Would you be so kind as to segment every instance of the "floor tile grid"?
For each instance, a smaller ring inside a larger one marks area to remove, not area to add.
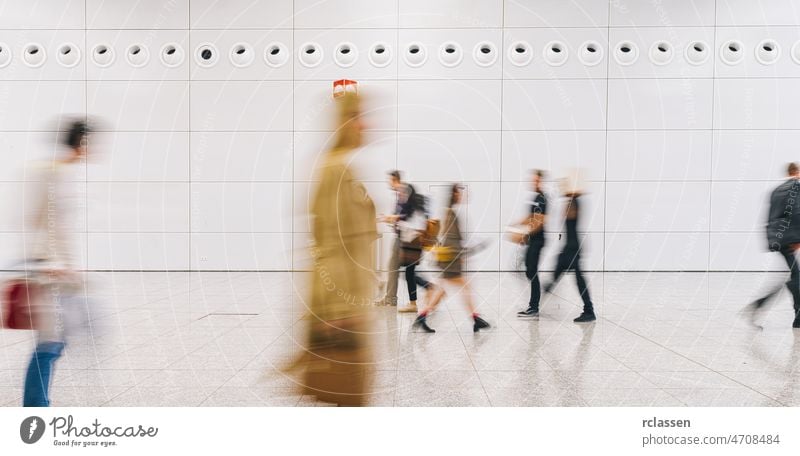
[[[641,338],[666,350],[671,351],[676,354],[682,356],[682,354],[675,351],[657,342],[652,340],[633,330],[625,327],[606,318],[601,316],[601,318],[615,325],[624,330],[629,331]],[[690,358],[686,357],[687,360],[694,362],[703,367],[711,371],[724,376],[724,374],[719,374],[718,372],[714,371],[707,366],[702,365],[701,363],[697,363],[697,361],[689,359]],[[742,386],[752,390],[752,389],[738,382],[735,382]],[[636,371],[629,366],[627,366],[632,372]],[[676,326],[680,326],[680,321],[674,325]],[[624,361],[619,360],[621,364],[625,365]],[[657,385],[647,382],[655,387]],[[608,354],[613,357],[614,356],[606,352]],[[668,394],[670,392],[665,390]],[[768,395],[764,397],[769,398]],[[735,381],[727,377],[730,380]],[[757,392],[753,390],[754,392],[759,393]]]
[[[290,303],[291,314],[292,316],[290,324],[285,327],[278,337],[277,337],[254,356],[253,359],[257,358],[268,350],[279,340],[280,336],[286,335],[288,334],[292,338],[292,332],[298,320],[302,318],[302,315],[295,313],[295,308]],[[229,384],[230,379],[223,384],[219,386],[210,393],[199,405],[206,405],[211,397]],[[280,371],[282,366],[271,365],[269,366],[264,366],[263,369],[270,369],[272,373]],[[292,284],[292,289],[297,290],[294,282],[294,275],[290,275],[289,279]],[[302,398],[298,393],[297,399],[292,405],[298,405]],[[234,278],[244,277],[244,274],[235,274]],[[242,372],[243,368],[237,370],[237,374]],[[230,292],[234,291],[233,287],[230,287]],[[259,281],[260,287],[262,285]]]
[[[642,334],[632,329],[600,316],[601,318],[614,325],[624,330],[628,331],[657,346],[662,349],[682,357],[691,362],[715,374],[723,377],[730,381],[735,383],[755,393],[760,395],[769,400],[774,400],[774,399],[754,389],[749,386],[738,381],[728,376],[721,372],[715,370],[710,367],[675,350],[667,346],[649,338]],[[680,323],[684,320],[682,319],[673,324],[676,328],[682,327]],[[666,389],[661,389],[679,400],[681,400],[676,397]],[[710,304],[710,298],[707,302]],[[621,361],[624,366],[624,361]]]
[[[113,402],[117,398],[123,395],[136,390],[138,385],[135,384],[122,391],[110,398],[105,402],[101,405],[107,405]],[[203,350],[206,346],[201,346],[191,351],[186,353],[186,356]],[[152,375],[157,375],[163,372],[165,369],[155,369],[155,373]],[[229,328],[227,332],[232,332],[234,328]],[[120,355],[123,356],[130,351],[130,350]],[[209,342],[208,346],[209,345],[214,342]],[[169,366],[166,367],[169,368]]]
[[[600,345],[590,341],[589,345],[596,347],[604,353],[624,366],[631,372],[649,384],[654,388],[658,388],[655,384],[651,383],[638,372],[617,358],[612,354],[608,352]],[[562,300],[575,309],[574,313],[577,315],[580,311],[582,307],[582,304],[570,304],[568,300],[557,293],[556,289],[552,295],[552,298]],[[575,324],[571,322],[569,318],[565,319],[561,319],[559,323],[559,328],[563,328],[568,331],[575,331]],[[562,376],[568,384],[575,385],[574,381],[568,375],[560,373],[560,370],[551,365],[551,366],[557,374]],[[621,329],[625,329],[602,316],[602,311],[598,310],[600,320],[613,324]],[[635,335],[646,341],[647,339],[638,334]]]
[[[210,393],[199,405],[205,405],[210,397],[219,391],[229,383],[230,379],[224,384],[219,386]],[[261,354],[267,351],[278,339],[278,337],[265,347],[257,354],[252,357],[255,359]],[[281,366],[272,365],[268,366],[264,366],[264,369],[270,369],[273,371],[279,371],[281,368]],[[286,334],[292,330],[291,326],[285,329],[281,334],[282,335]],[[293,405],[297,405],[301,401],[301,397],[302,396],[298,395],[297,400]],[[242,368],[237,371],[238,374],[244,369]]]
[[[177,296],[186,295],[187,299],[192,290],[202,289],[205,282],[201,281],[196,287],[197,288],[192,288],[190,284],[189,288],[188,293],[179,293]],[[136,388],[136,385],[134,385],[129,388],[121,392],[107,401],[106,404],[111,402],[116,397],[118,397]],[[187,356],[193,353],[199,352],[205,348],[205,346],[200,346],[193,350],[186,353]],[[164,289],[165,289],[169,292],[172,290],[168,282]],[[192,325],[192,321],[188,321],[182,325],[188,327]],[[167,296],[169,297],[163,298],[166,300],[170,300],[176,296]],[[234,331],[235,327],[230,327],[227,332],[231,332]],[[220,279],[217,281],[221,282],[225,279]],[[165,313],[169,313],[169,311],[165,311]],[[177,330],[173,332],[177,334]],[[255,293],[254,291],[251,295]],[[174,306],[172,309],[174,310]],[[130,349],[133,350],[134,348]]]
[[[617,318],[616,314],[612,317],[603,317],[597,325],[598,330],[595,335],[602,335],[600,343],[597,339],[589,341],[589,353],[596,353],[583,361],[591,363],[593,357],[604,354],[618,362],[628,370],[637,370],[624,359],[617,356],[618,351],[613,350],[607,343],[606,339],[628,340],[620,333],[607,334],[603,331],[608,331],[607,327],[615,325],[622,327],[627,331],[633,331],[639,339],[646,340],[649,345],[654,344],[665,353],[680,357],[686,361],[703,369],[710,374],[716,375],[721,372],[726,378],[730,378],[746,392],[747,387],[755,394],[760,394],[762,398],[766,396],[759,391],[759,383],[742,381],[733,375],[744,375],[748,372],[731,371],[715,368],[715,364],[710,364],[703,362],[703,355],[710,355],[710,359],[719,354],[731,353],[731,351],[722,351],[721,347],[726,344],[717,340],[715,344],[713,338],[716,333],[706,331],[710,328],[714,329],[713,322],[708,322],[703,319],[706,314],[699,313],[700,320],[695,324],[689,319],[690,314],[686,312],[673,319],[669,319],[661,323],[664,326],[672,328],[676,331],[680,330],[684,333],[695,334],[698,338],[694,341],[706,341],[710,343],[706,354],[702,349],[697,356],[697,352],[687,348],[679,343],[673,343],[673,339],[654,338],[649,336],[644,336],[643,328],[647,326],[633,325],[624,319]],[[792,370],[791,366],[797,366],[797,347],[793,348],[791,331],[781,331],[777,332],[771,327],[765,330],[760,337],[765,342],[770,342],[783,348],[778,353],[782,358],[776,360],[787,363],[769,370],[783,370],[785,373],[776,372],[776,386],[771,394],[765,395],[782,404],[790,404],[796,401],[796,389],[791,382],[795,380],[795,376],[785,375]],[[503,318],[498,318],[495,330],[482,333],[478,337],[488,341],[503,336],[507,331],[513,332],[517,339],[524,340],[524,333],[519,333],[527,324],[520,325],[513,317],[513,313],[519,304],[515,303],[516,299],[509,299],[505,298],[501,301],[497,300],[497,306],[489,305],[491,312],[496,312],[498,316],[502,314]],[[452,299],[450,303],[445,304],[442,309],[447,311],[447,319],[450,327],[457,328],[456,332],[459,343],[459,349],[471,355],[469,351],[471,338],[467,337],[468,331],[464,331],[465,327],[465,318],[461,303],[456,299]],[[650,381],[651,377],[647,377],[645,384],[656,386],[664,390],[669,390],[672,398],[678,397],[680,401],[689,405],[696,404],[696,393],[703,393],[702,388],[698,389],[691,384],[692,388],[686,389],[685,376],[681,376],[680,370],[676,370],[670,374],[677,383],[668,387]],[[560,311],[558,307],[554,309],[558,328],[545,337],[543,346],[547,346],[550,340],[560,333],[562,335],[571,333],[576,334],[581,330],[569,321],[571,317]],[[719,391],[716,397],[709,397],[711,403],[718,399],[720,405],[761,405],[759,397],[746,398],[727,397],[727,393],[738,394],[735,390]],[[721,323],[720,327],[726,329],[725,336],[732,339],[738,336],[741,340],[742,335],[750,337],[752,330],[744,325],[737,319],[731,317]],[[755,355],[756,362],[759,357],[754,351],[760,342],[755,339],[747,339],[750,343],[741,343],[733,347],[735,353],[739,353],[744,357]],[[496,278],[489,288],[478,288],[475,294],[481,300],[491,304],[491,296],[498,287]],[[216,342],[224,340],[225,334],[235,332],[234,328],[241,328],[241,324],[234,327],[227,327],[224,333],[220,332],[214,337],[208,347],[219,346]],[[487,390],[492,384],[484,382],[487,377],[478,372],[478,379],[484,395],[488,396],[489,402],[494,400]],[[771,345],[764,342],[764,356],[759,356],[767,361],[774,362],[775,350],[770,351]],[[618,398],[621,403],[611,405],[625,405],[638,399],[631,397],[631,393],[622,391]],[[69,371],[60,371],[69,376],[62,376],[59,383],[71,383],[66,380],[72,377],[80,377],[75,370]],[[401,345],[403,338],[402,332],[398,331],[391,336],[395,345]],[[622,302],[618,304],[627,311],[620,314],[627,317],[633,309],[630,304]],[[440,337],[437,335],[414,334],[411,340],[434,337]],[[563,372],[548,363],[549,368],[560,373],[566,380],[570,380],[569,374]],[[473,372],[478,371],[475,358],[470,356],[470,368]],[[643,396],[637,400],[654,400],[659,396]],[[414,317],[408,314],[408,319],[401,317],[401,321],[405,321],[408,326]],[[400,371],[399,356],[398,361],[394,363],[394,372]],[[262,352],[274,344],[277,339],[274,339],[259,352]],[[589,397],[591,406],[596,403],[596,397]],[[567,353],[571,357],[575,357],[579,350]],[[575,301],[574,297],[564,295],[565,299]],[[610,378],[610,374],[604,374],[599,378]],[[577,304],[572,302],[573,309],[577,310]],[[702,387],[700,380],[696,380],[697,386]],[[524,287],[518,295],[525,295]],[[7,350],[3,350],[7,358],[10,352]],[[703,307],[710,308],[707,300]],[[547,315],[543,315],[543,321],[547,322]],[[203,347],[197,347],[193,352],[199,351]],[[487,295],[490,299],[484,299],[481,295]],[[135,312],[127,315],[140,316]],[[493,277],[501,277],[496,274],[492,274]],[[675,389],[676,384],[682,388]],[[641,275],[635,275],[631,277],[641,277]],[[286,306],[278,304],[278,308]],[[281,334],[287,333],[285,328]],[[634,377],[630,377],[634,381],[638,382]],[[141,369],[139,373],[146,374]],[[567,287],[564,291],[571,291]],[[226,288],[223,282],[222,289]],[[390,317],[397,318],[396,314]],[[636,308],[640,307],[634,302]],[[505,309],[504,304],[510,308]],[[542,342],[537,339],[537,344]],[[220,295],[224,295],[228,292],[224,292]],[[618,327],[615,331],[621,331]],[[782,302],[781,307],[786,305]],[[600,350],[595,352],[594,348]],[[638,371],[636,375],[642,374]],[[603,386],[610,386],[610,383]],[[384,402],[382,405],[389,405]],[[481,282],[476,280],[476,284]],[[568,313],[573,313],[572,309]],[[737,329],[740,325],[742,329]],[[87,370],[92,368],[87,366]],[[783,385],[783,389],[778,388]],[[222,386],[217,386],[217,390]],[[395,388],[395,397],[397,391]]]

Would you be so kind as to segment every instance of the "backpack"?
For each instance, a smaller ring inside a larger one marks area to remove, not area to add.
[[[429,201],[428,197],[419,193],[415,193],[416,197],[415,204],[415,209],[420,211],[424,214],[426,221],[425,231],[421,236],[421,244],[423,249],[430,250],[433,246],[437,244],[440,230],[440,220],[431,218],[428,209],[429,205]]]

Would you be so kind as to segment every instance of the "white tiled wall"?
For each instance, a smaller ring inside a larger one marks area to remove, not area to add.
[[[65,119],[85,115],[100,120],[82,180],[87,197],[77,234],[81,264],[93,269],[183,269],[280,270],[307,267],[308,203],[314,184],[314,166],[333,137],[331,81],[340,78],[358,79],[367,112],[365,146],[353,155],[355,167],[382,212],[391,211],[392,197],[385,182],[385,171],[397,167],[430,198],[438,215],[448,181],[462,181],[469,189],[465,220],[471,238],[487,240],[489,247],[469,262],[471,269],[504,270],[519,268],[519,248],[502,241],[502,231],[526,211],[528,169],[547,168],[552,207],[544,266],[552,266],[562,226],[556,179],[576,167],[583,168],[587,187],[584,218],[586,270],[764,270],[784,267],[764,253],[763,222],[768,191],[780,181],[785,162],[796,160],[800,134],[800,9],[793,0],[762,2],[739,0],[438,0],[192,0],[117,2],[98,0],[0,0],[0,176],[5,219],[0,225],[1,261],[14,261],[21,229],[12,203],[25,184],[24,163],[60,153],[53,142]],[[346,42],[357,59],[349,68],[336,63],[337,47]],[[320,64],[308,67],[300,60],[306,44],[316,44]],[[375,43],[382,43],[390,60],[382,67],[369,61]],[[440,60],[446,43],[454,45],[461,62],[451,67]],[[426,56],[424,65],[409,64],[409,45],[419,45]],[[25,64],[32,44],[46,57],[40,66]],[[61,63],[67,43],[80,58],[73,67]],[[727,45],[735,40],[741,49],[731,57]],[[103,45],[108,65],[96,62]],[[201,48],[210,50],[209,61],[200,57]]]

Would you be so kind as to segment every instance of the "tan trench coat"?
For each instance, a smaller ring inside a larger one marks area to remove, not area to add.
[[[338,149],[329,151],[319,171],[319,182],[311,203],[312,231],[314,244],[311,251],[314,264],[311,280],[311,295],[307,304],[309,317],[306,350],[294,366],[303,370],[302,381],[304,394],[313,395],[322,400],[343,405],[364,405],[370,390],[372,355],[369,332],[372,328],[370,315],[374,298],[375,277],[374,270],[375,255],[374,251],[377,234],[375,207],[363,184],[355,178],[348,165],[349,150]]]

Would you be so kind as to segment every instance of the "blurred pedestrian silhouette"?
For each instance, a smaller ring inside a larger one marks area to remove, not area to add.
[[[541,170],[532,170],[531,175],[531,189],[535,194],[528,213],[525,218],[518,223],[524,230],[525,235],[521,240],[527,245],[525,257],[526,276],[531,284],[531,292],[528,307],[524,310],[517,313],[517,317],[538,317],[541,295],[541,290],[538,270],[540,255],[545,243],[545,226],[548,204],[547,197],[543,190],[542,183],[545,173]]]
[[[389,186],[395,194],[395,203],[392,214],[381,216],[380,221],[391,225],[395,233],[391,248],[387,269],[385,287],[385,295],[375,304],[393,306],[397,306],[397,293],[399,276],[400,260],[400,242],[399,229],[397,222],[403,218],[403,196],[408,193],[407,188],[407,184],[402,181],[400,170],[393,170],[388,173]]]
[[[29,195],[25,195],[26,209],[26,245],[22,269],[30,287],[31,327],[37,330],[36,346],[26,373],[23,400],[23,406],[45,407],[50,405],[50,387],[56,362],[61,356],[66,344],[68,329],[72,314],[84,310],[85,297],[82,293],[83,280],[76,267],[72,237],[76,230],[78,190],[72,187],[77,183],[81,164],[86,157],[89,129],[85,121],[74,121],[65,135],[64,144],[68,150],[62,156],[32,164],[30,169],[33,186]]]
[[[417,303],[417,286],[426,289],[430,295],[436,287],[433,283],[423,278],[416,273],[416,268],[421,261],[423,252],[423,238],[426,231],[428,219],[427,202],[426,198],[411,184],[401,180],[401,173],[398,169],[389,172],[390,187],[395,191],[396,197],[395,209],[393,214],[380,217],[380,221],[392,225],[396,234],[391,251],[387,274],[386,293],[383,299],[378,301],[377,305],[397,305],[397,292],[400,267],[405,269],[405,274],[409,298],[409,304],[397,308],[398,312],[418,312]]]
[[[790,163],[787,167],[787,179],[775,189],[771,194],[766,230],[769,251],[778,253],[782,256],[790,271],[790,278],[785,284],[792,296],[793,300],[794,315],[793,328],[800,328],[800,268],[797,262],[797,252],[800,247],[800,166],[796,163]],[[754,322],[757,315],[780,291],[784,283],[750,304],[746,310],[752,311],[751,316]]]
[[[374,272],[375,244],[377,237],[375,207],[364,186],[351,171],[351,152],[362,144],[362,122],[359,96],[349,93],[336,100],[339,121],[335,146],[326,153],[318,170],[318,182],[310,207],[313,241],[312,256],[314,263],[311,279],[311,295],[309,299],[305,350],[289,368],[289,372],[299,372],[303,394],[315,396],[321,400],[345,406],[363,406],[371,389],[370,369],[373,358],[370,341],[371,319],[375,280]]]
[[[466,247],[459,220],[455,207],[463,201],[463,186],[459,184],[453,184],[450,188],[449,201],[445,211],[444,221],[438,247],[433,250],[437,262],[442,269],[442,278],[445,283],[457,287],[473,319],[473,332],[491,327],[478,313],[473,301],[473,297],[469,284],[463,276],[463,264],[466,256],[483,248],[484,244],[470,248]],[[427,306],[418,315],[412,327],[431,333],[436,331],[428,325],[427,318],[435,310],[445,293],[444,287],[437,287]]]
[[[579,222],[582,214],[580,198],[583,193],[580,175],[576,172],[561,181],[563,195],[566,199],[565,218],[566,240],[562,250],[558,257],[552,280],[545,288],[545,293],[551,293],[565,271],[573,270],[575,274],[576,284],[583,303],[583,311],[573,322],[582,323],[595,321],[596,317],[593,304],[587,284],[583,276],[581,264],[582,239],[578,231]]]

